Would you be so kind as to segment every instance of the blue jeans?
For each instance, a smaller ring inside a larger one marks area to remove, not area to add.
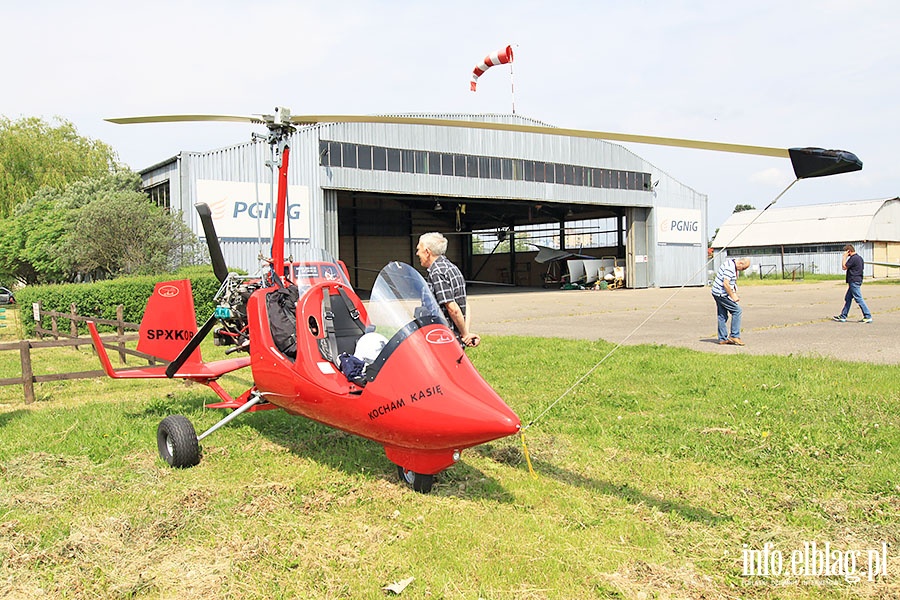
[[[742,308],[728,296],[714,296],[713,297],[717,305],[718,338],[720,342],[730,337],[735,338],[740,338],[740,332]],[[731,332],[729,336],[727,322],[730,313],[731,317]]]
[[[853,300],[857,303],[862,311],[864,318],[871,318],[871,314],[861,294],[861,283],[850,282],[852,283],[848,283],[848,289],[845,295],[845,303],[842,311],[841,312],[841,316],[845,318],[847,317]]]

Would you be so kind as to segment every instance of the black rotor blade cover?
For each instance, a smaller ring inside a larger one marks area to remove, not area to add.
[[[173,378],[177,372],[203,340],[210,332],[213,328],[217,320],[214,315],[207,320],[195,336],[193,336],[179,354],[167,367],[165,373],[168,378]]]
[[[805,148],[788,148],[789,155],[797,178],[800,179],[833,175],[861,170],[863,165],[861,160],[854,154],[843,150],[828,150],[820,148],[809,147]]]
[[[206,239],[215,276],[220,282],[224,282],[228,275],[228,271],[214,226],[212,219],[211,211],[208,205],[204,203],[196,203],[195,207],[199,215]]]

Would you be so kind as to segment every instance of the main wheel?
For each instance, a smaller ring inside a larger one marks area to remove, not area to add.
[[[186,417],[179,415],[170,415],[161,421],[158,427],[157,436],[158,450],[161,458],[167,462],[171,467],[180,468],[187,468],[199,464],[201,456],[199,443],[194,427]]]
[[[434,475],[426,475],[407,470],[398,465],[397,467],[400,480],[405,483],[415,491],[420,493],[427,494],[432,490],[434,479]]]

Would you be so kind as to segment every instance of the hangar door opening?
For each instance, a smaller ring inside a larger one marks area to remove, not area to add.
[[[423,271],[414,254],[419,235],[429,231],[439,231],[449,239],[447,257],[459,266],[467,280],[493,284],[540,288],[545,282],[545,273],[549,266],[535,261],[541,246],[572,251],[624,265],[626,237],[624,209],[604,206],[511,200],[402,195],[338,190],[337,194],[339,255],[347,266],[353,285],[361,290],[370,290],[381,267],[393,260],[406,262]],[[565,263],[555,267],[565,269]]]
[[[397,260],[409,263],[418,268],[419,264],[413,263],[415,244],[412,236],[413,226],[413,212],[406,203],[390,195],[365,195],[341,192],[338,195],[338,218],[339,256],[348,268],[352,285],[361,290],[371,290],[378,273],[389,262]]]

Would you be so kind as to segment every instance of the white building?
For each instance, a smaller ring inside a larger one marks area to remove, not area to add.
[[[576,224],[580,241],[586,233],[601,241],[593,248],[574,248],[597,257],[612,256],[625,265],[627,286],[637,288],[706,284],[702,268],[706,258],[707,197],[679,182],[621,145],[601,140],[514,131],[498,131],[427,125],[358,123],[327,123],[299,127],[290,137],[289,192],[291,244],[318,244],[346,263],[354,285],[367,290],[382,266],[393,259],[419,266],[413,253],[420,233],[441,230],[451,241],[448,256],[462,269],[466,278],[535,286],[541,283],[542,267],[534,262],[536,251],[522,241],[547,245],[550,238],[571,250],[565,234]],[[210,205],[227,264],[256,273],[260,246],[267,248],[269,229],[265,221],[260,225],[253,216],[266,213],[269,198],[268,144],[257,140],[206,152],[185,152],[142,171],[144,188],[164,206],[183,211],[187,222],[200,237],[204,236],[193,205],[199,201]],[[544,124],[516,115],[416,115],[452,119],[531,125]],[[492,235],[513,241],[510,252],[487,254],[487,244],[473,244],[473,233],[483,237]]]
[[[748,257],[764,275],[801,276],[808,273],[842,274],[841,257],[845,244],[852,244],[866,262],[864,277],[900,277],[900,269],[874,265],[872,261],[900,263],[900,198],[883,199],[780,208],[774,207],[765,211],[753,210],[733,213],[719,229],[712,243],[713,248],[733,257]]]

